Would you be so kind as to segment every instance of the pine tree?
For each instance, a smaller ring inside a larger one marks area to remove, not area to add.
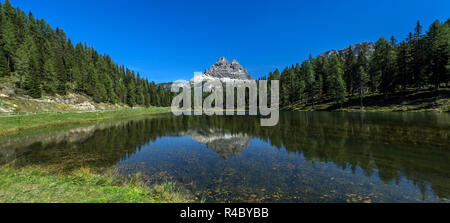
[[[317,98],[320,99],[323,97],[324,87],[324,76],[326,76],[326,66],[324,58],[316,58],[313,62],[314,72],[316,75],[315,95],[317,95]]]
[[[359,95],[360,101],[360,106],[362,110],[364,106],[363,100],[365,96],[365,93],[367,89],[369,81],[368,68],[369,64],[367,52],[367,45],[363,45],[358,56],[356,66],[357,67],[355,81],[356,79],[357,90]]]
[[[116,104],[118,101],[117,95],[115,93],[113,87],[113,83],[111,79],[108,75],[104,75],[103,78],[105,86],[106,94],[106,96],[107,100],[103,101],[109,103]]]
[[[347,93],[346,90],[345,82],[343,79],[343,72],[344,74],[339,58],[335,55],[330,58],[328,73],[330,76],[330,92],[336,103],[342,106],[342,104],[345,100],[345,97]]]
[[[379,82],[381,92],[385,93],[394,91],[396,86],[395,87],[396,67],[396,53],[395,46],[392,46],[385,38],[380,38],[376,44],[375,48],[375,52],[372,61],[373,61],[371,73],[371,77],[372,89],[378,89],[378,79],[380,79],[380,84]]]
[[[43,90],[47,93],[51,95],[54,95],[56,92],[56,85],[55,87],[56,79],[56,74],[54,66],[51,60],[52,59],[47,59],[44,64],[43,83]]]
[[[18,58],[17,62],[15,66],[16,72],[18,74],[19,78],[19,82],[18,84],[20,88],[25,88],[25,86],[24,82],[26,77],[29,76],[29,70],[30,56],[26,44],[22,44],[17,51],[17,58]]]
[[[398,56],[397,60],[398,68],[398,73],[397,84],[403,86],[403,90],[407,88],[407,86],[413,85],[415,80],[418,80],[414,78],[414,73],[418,71],[414,69],[413,47],[411,42],[407,42],[403,41],[400,45],[398,51]]]
[[[2,48],[0,46],[0,77],[8,76],[10,72],[9,71],[9,67],[7,57],[6,57],[4,52]]]
[[[21,80],[18,86],[24,87],[27,91],[31,88],[36,87],[36,83],[40,83],[39,73],[37,69],[37,64],[36,56],[37,50],[34,41],[30,35],[28,34],[25,39],[24,43],[20,45],[19,49],[17,51],[17,62],[15,66],[16,74],[17,72]],[[21,81],[24,80],[24,83]],[[35,90],[38,91],[40,90]]]
[[[130,107],[134,107],[136,104],[136,89],[134,81],[130,81],[127,85],[127,103]],[[161,102],[159,101],[156,103],[158,107],[159,106],[161,105]]]
[[[87,71],[85,74],[86,80],[86,88],[85,90],[87,95],[93,96],[98,94],[97,90],[98,90],[99,82],[98,78],[97,69],[96,71],[95,66],[92,62],[88,64]]]
[[[312,104],[312,108],[314,109],[314,105],[316,93],[316,75],[315,75],[313,67],[311,63],[312,58],[310,56],[310,61],[307,61],[303,62],[302,66],[302,70],[305,81],[305,88],[303,92],[305,92],[307,101],[306,103],[307,105],[309,100]]]
[[[33,76],[29,76],[30,80],[28,80],[29,86],[27,92],[28,95],[34,98],[41,98],[42,96],[42,88],[41,83],[39,79],[38,75],[31,75]]]
[[[11,4],[9,0],[5,0],[5,2],[2,9],[3,9],[1,16],[2,17],[1,21],[2,33],[2,44],[4,44],[3,48],[5,52],[10,70],[10,71],[14,71],[14,61],[17,61],[16,55],[16,51],[18,47],[17,33],[17,29],[15,26],[14,22],[16,15],[16,11]]]
[[[271,72],[271,76],[270,74],[268,79],[269,81],[272,80],[280,80],[280,76],[281,76],[280,72],[277,68],[272,74]]]
[[[107,89],[106,91],[105,84],[104,86],[101,82],[97,82],[96,85],[95,89],[93,93],[93,97],[94,101],[98,103],[103,102],[108,102]]]
[[[357,60],[356,56],[354,54],[352,49],[350,49],[348,53],[345,55],[344,70],[344,78],[347,88],[348,92],[353,95],[354,91],[356,90],[357,86],[355,86],[356,82],[356,74],[357,68],[356,64]]]
[[[418,20],[415,29],[414,35],[409,37],[406,44],[407,50],[411,50],[412,61],[408,54],[407,56],[407,60],[404,62],[408,62],[409,68],[413,70],[412,75],[409,83],[408,84],[413,87],[420,87],[426,84],[428,78],[426,74],[425,65],[426,67],[425,60],[425,56],[424,41],[422,32],[423,28]]]
[[[441,24],[439,21],[435,21],[431,26],[426,38],[428,51],[427,55],[428,63],[427,65],[428,71],[431,74],[430,79],[430,83],[437,89],[439,88],[441,83],[447,83],[449,79],[448,75],[449,63],[449,49],[450,41],[449,43],[450,35],[450,31],[449,26],[445,24]]]

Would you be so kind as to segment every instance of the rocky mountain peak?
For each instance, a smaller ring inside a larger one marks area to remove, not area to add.
[[[220,57],[217,63],[218,64],[229,64],[229,62],[225,57],[221,57],[221,59]]]
[[[209,79],[213,78],[223,80],[221,81],[234,80],[253,80],[253,79],[247,71],[247,70],[243,68],[241,64],[235,59],[230,63],[225,57],[221,57],[215,64],[211,66],[209,70],[206,70],[206,71],[202,78],[205,79]]]

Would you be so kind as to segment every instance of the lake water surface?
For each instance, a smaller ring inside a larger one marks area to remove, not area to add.
[[[182,189],[190,191],[199,201],[214,202],[449,202],[450,194],[450,114],[418,113],[346,113],[314,112],[283,112],[280,117],[279,125],[275,127],[259,127],[260,117],[242,116],[192,116],[176,117],[170,114],[158,115],[131,120],[121,120],[89,125],[40,130],[0,139],[0,164],[19,167],[41,166],[60,171],[70,171],[84,166],[99,171],[114,169],[117,174],[129,176],[140,173],[143,180],[149,184],[159,183],[167,181],[176,182]]]

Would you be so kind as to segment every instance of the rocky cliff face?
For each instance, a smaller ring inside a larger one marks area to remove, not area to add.
[[[364,43],[360,43],[353,45],[350,46],[340,50],[331,50],[323,53],[318,56],[320,57],[329,58],[334,55],[340,55],[338,54],[345,55],[350,52],[350,50],[356,55],[354,56],[358,56],[361,51],[364,44],[367,44],[368,50],[369,55],[373,53],[375,50],[375,43],[373,42],[362,42]]]
[[[202,75],[195,76],[191,81],[205,81],[210,80],[217,79],[223,82],[238,80],[253,80],[253,79],[246,69],[243,68],[237,60],[233,60],[231,63],[224,57],[222,57],[213,65]]]
[[[221,57],[214,65],[210,67],[210,69],[205,72],[205,75],[208,76],[218,78],[220,79],[225,78],[233,79],[246,80],[253,80],[253,79],[249,74],[246,69],[245,69],[241,66],[237,60],[234,60],[230,63],[225,57]]]

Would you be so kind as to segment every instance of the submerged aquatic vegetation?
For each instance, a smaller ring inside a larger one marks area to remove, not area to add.
[[[356,202],[360,203],[393,202],[448,202],[450,197],[449,164],[449,115],[433,113],[354,113],[320,112],[289,112],[280,114],[280,126],[262,129],[257,118],[236,116],[228,117],[176,117],[170,114],[165,114],[124,121],[110,121],[104,124],[84,125],[71,129],[60,129],[39,135],[23,134],[3,143],[0,136],[0,164],[6,164],[17,170],[33,167],[45,168],[51,174],[71,174],[84,167],[101,174],[113,167],[115,174],[126,177],[126,183],[132,186],[166,185],[162,187],[150,186],[157,195],[174,187],[165,182],[176,182],[176,188],[189,191],[195,201],[218,202]]]

